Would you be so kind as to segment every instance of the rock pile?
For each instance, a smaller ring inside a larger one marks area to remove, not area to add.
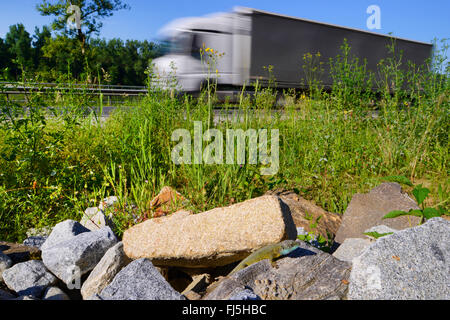
[[[263,259],[233,274],[229,274],[239,261],[261,247],[297,237],[297,230],[305,230],[301,216],[305,202],[285,193],[268,195],[224,208],[219,208],[195,215],[186,211],[145,221],[127,230],[122,241],[116,237],[106,220],[96,226],[69,220],[60,223],[53,227],[50,233],[33,235],[22,245],[0,243],[0,300],[64,300],[73,299],[96,300],[249,300],[400,299],[450,299],[450,222],[441,218],[434,218],[419,226],[406,226],[402,219],[395,221],[381,220],[381,213],[396,209],[414,208],[415,203],[404,194],[397,184],[382,184],[360,199],[361,195],[355,195],[340,227],[334,224],[340,220],[333,215],[317,209],[318,216],[327,215],[320,230],[337,234],[342,243],[332,255],[297,239],[298,248],[272,261]],[[113,205],[115,199],[107,198],[97,209],[96,214],[104,214],[105,207]],[[373,231],[384,236],[374,238]]]

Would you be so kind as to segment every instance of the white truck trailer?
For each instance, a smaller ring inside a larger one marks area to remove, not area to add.
[[[324,68],[321,80],[325,88],[330,88],[332,84],[328,63],[329,59],[341,54],[341,47],[346,39],[351,49],[351,54],[359,58],[361,62],[365,59],[369,70],[376,71],[379,61],[389,56],[388,46],[394,39],[397,52],[403,51],[402,67],[406,68],[408,59],[417,66],[424,65],[432,55],[433,46],[427,43],[391,37],[375,33],[266,12],[255,9],[236,7],[232,12],[214,14],[202,17],[177,19],[163,28],[160,32],[166,46],[165,55],[154,60],[155,72],[163,81],[157,82],[162,86],[167,85],[167,77],[175,77],[178,83],[178,89],[184,92],[198,92],[208,77],[217,79],[218,87],[237,90],[245,85],[250,86],[257,80],[263,85],[268,83],[270,75],[265,67],[273,66],[273,74],[278,88],[306,88],[302,79],[306,79],[302,65],[304,55],[320,53]],[[200,48],[210,48],[224,55],[217,60],[217,65],[208,67],[206,63],[207,54],[201,57]]]

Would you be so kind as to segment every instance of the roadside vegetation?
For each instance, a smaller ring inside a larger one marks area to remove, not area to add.
[[[381,182],[401,177],[428,188],[430,192],[423,205],[448,213],[450,188],[448,171],[449,157],[448,151],[450,78],[445,42],[435,54],[433,68],[420,69],[410,65],[405,72],[400,67],[404,62],[395,58],[380,61],[378,72],[383,75],[378,83],[364,67],[364,62],[352,59],[351,49],[344,43],[341,54],[333,60],[321,62],[331,64],[334,83],[331,92],[324,91],[316,76],[321,69],[320,52],[304,56],[303,68],[308,68],[308,79],[298,79],[309,84],[310,91],[297,92],[290,90],[284,92],[282,105],[276,105],[276,79],[265,89],[258,85],[242,90],[238,105],[224,104],[223,113],[234,107],[241,120],[213,121],[214,85],[209,83],[198,100],[188,96],[176,97],[171,90],[161,91],[151,87],[154,79],[150,67],[147,71],[148,94],[130,108],[119,108],[107,119],[101,119],[101,112],[93,112],[91,106],[102,106],[102,96],[98,99],[69,90],[61,94],[46,95],[34,92],[26,93],[27,108],[8,100],[4,94],[0,95],[0,239],[6,241],[23,241],[28,229],[52,225],[66,219],[80,220],[86,207],[96,206],[106,196],[117,195],[121,204],[114,209],[115,231],[119,234],[137,222],[152,217],[150,201],[165,186],[171,186],[190,200],[189,209],[199,212],[260,196],[269,190],[278,188],[293,189],[302,196],[315,202],[326,210],[343,214],[353,195],[358,192],[366,192]],[[274,176],[261,176],[260,165],[175,165],[171,158],[171,152],[176,143],[171,141],[172,132],[177,129],[186,129],[193,133],[193,121],[202,121],[204,129],[215,128],[223,132],[227,129],[278,129],[280,133],[280,171]],[[64,80],[69,83],[73,77],[69,69]],[[83,74],[85,81],[93,75]],[[247,94],[247,90],[255,91],[254,95]],[[414,189],[404,184],[406,191]]]

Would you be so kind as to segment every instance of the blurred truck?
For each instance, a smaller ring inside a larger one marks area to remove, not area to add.
[[[424,65],[431,57],[433,48],[431,44],[392,37],[370,32],[292,17],[271,13],[249,8],[237,7],[231,13],[219,13],[201,17],[186,18],[175,20],[159,31],[163,39],[164,55],[153,61],[159,87],[167,87],[177,83],[178,89],[184,92],[198,92],[208,79],[216,79],[220,90],[240,90],[244,85],[251,86],[257,81],[263,86],[267,86],[272,76],[276,81],[277,88],[298,88],[307,89],[305,69],[303,66],[305,53],[320,56],[324,70],[318,77],[325,88],[331,88],[332,82],[328,60],[339,55],[345,38],[351,49],[351,54],[359,58],[359,62],[367,61],[366,67],[377,75],[377,64],[391,55],[387,46],[394,44],[396,52],[402,52],[402,61],[401,68],[407,68],[408,61],[418,66]],[[207,48],[213,49],[215,53],[223,53],[222,57],[208,58],[212,51],[204,52]],[[273,71],[268,71],[270,65]]]

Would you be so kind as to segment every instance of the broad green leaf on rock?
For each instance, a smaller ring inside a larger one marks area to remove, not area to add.
[[[423,210],[423,214],[426,219],[430,219],[434,217],[440,217],[441,215],[441,214],[437,209],[433,208],[426,208]]]
[[[368,232],[363,234],[371,237],[372,237],[376,239],[389,235],[392,235],[393,233],[394,232],[384,233],[381,234],[375,231],[371,232]]]
[[[423,188],[422,185],[420,185],[416,187],[412,192],[415,197],[418,204],[419,205],[421,205],[426,198],[430,192],[430,190],[426,188]]]
[[[405,211],[397,210],[393,211],[392,211],[388,213],[388,214],[383,217],[383,219],[388,219],[395,218],[401,216],[408,215],[409,213]]]

